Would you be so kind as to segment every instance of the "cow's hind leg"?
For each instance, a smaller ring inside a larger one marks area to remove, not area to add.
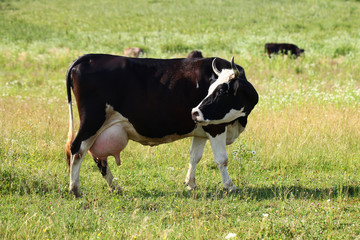
[[[95,158],[93,158],[99,170],[103,177],[106,181],[110,191],[112,192],[115,191],[120,194],[122,193],[122,189],[118,184],[118,183],[114,177],[109,167],[108,162],[107,160],[98,160]]]
[[[78,153],[78,154],[71,155],[70,164],[70,180],[69,191],[73,193],[75,196],[76,197],[81,197],[82,193],[80,189],[80,170],[81,164],[85,155],[86,154],[82,154]]]
[[[81,197],[82,194],[80,188],[80,170],[82,162],[86,155],[86,154],[90,147],[93,143],[95,139],[95,135],[93,137],[81,142],[79,149],[74,153],[71,154],[70,165],[70,180],[69,191],[74,193],[75,197]],[[78,138],[79,134],[78,134],[74,141],[72,145],[72,147],[74,146]]]
[[[207,140],[206,138],[202,138],[194,137],[192,141],[191,147],[190,150],[190,160],[189,167],[185,181],[185,185],[186,185],[188,190],[192,190],[196,188],[195,178],[196,166],[202,157],[205,145]]]
[[[70,171],[70,179],[69,190],[74,193],[75,197],[81,197],[80,182],[80,172],[81,164],[86,154],[94,142],[96,138],[95,134],[101,127],[105,120],[105,107],[103,108],[99,106],[94,103],[89,105],[93,108],[84,110],[85,113],[81,122],[79,130],[74,140],[71,144]]]

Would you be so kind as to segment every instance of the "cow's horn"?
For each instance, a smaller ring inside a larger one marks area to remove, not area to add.
[[[220,74],[220,72],[217,68],[215,64],[215,62],[216,58],[214,58],[212,62],[212,68],[213,70],[216,74],[218,77]]]
[[[233,72],[234,70],[235,78],[239,77],[240,73],[237,67],[234,62],[234,56],[232,56],[231,61],[231,65]]]

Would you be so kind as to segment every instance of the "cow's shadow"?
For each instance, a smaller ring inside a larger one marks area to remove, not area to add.
[[[278,199],[283,199],[281,200],[290,199],[308,199],[321,200],[340,197],[360,197],[360,187],[354,186],[324,187],[326,188],[309,188],[301,186],[274,186],[268,187],[262,187],[258,188],[254,187],[247,187],[240,189],[238,193],[241,197],[253,199],[257,200]]]
[[[195,199],[209,199],[218,200],[228,198],[236,198],[240,200],[264,200],[275,199],[279,200],[294,199],[301,199],[305,200],[309,199],[318,200],[324,200],[342,197],[346,197],[350,198],[355,197],[360,197],[360,187],[356,186],[351,186],[345,185],[345,186],[322,188],[308,188],[301,186],[281,186],[259,187],[243,187],[239,189],[239,191],[230,193],[224,190],[218,189],[217,188],[205,189],[200,188],[193,191],[189,191],[185,189],[173,192],[158,191],[152,193],[140,191],[136,194],[144,198],[154,198],[167,196],[173,194],[176,198]]]

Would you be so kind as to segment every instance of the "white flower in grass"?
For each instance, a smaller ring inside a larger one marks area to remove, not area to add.
[[[236,233],[230,233],[224,238],[227,239],[231,239],[236,237]]]

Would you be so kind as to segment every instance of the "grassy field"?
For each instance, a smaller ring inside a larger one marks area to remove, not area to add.
[[[27,0],[15,1],[1,0],[0,8],[0,239],[223,239],[232,237],[236,239],[360,239],[360,1],[316,0],[300,1],[284,0],[268,1],[264,0],[240,1],[187,0],[179,1],[145,0],[64,1]],[[82,166],[81,180],[84,196],[76,200],[68,191],[69,178],[63,146],[66,142],[68,118],[65,79],[67,68],[80,55],[91,52],[121,54],[125,47],[143,47],[146,57],[167,58],[184,57],[194,49],[201,50],[205,56],[218,56],[229,60],[234,54],[236,63],[244,67],[248,79],[256,88],[260,97],[259,103],[249,117],[247,129],[234,144],[228,146],[230,176],[240,189],[239,194],[228,194],[222,190],[221,178],[208,143],[197,171],[198,190],[189,193],[183,184],[189,160],[190,138],[157,147],[145,147],[131,141],[122,154],[122,165],[118,168],[113,160],[109,161],[114,174],[125,191],[123,195],[109,194],[106,185],[91,158],[87,157]],[[267,58],[264,54],[265,42],[292,42],[305,49],[305,55],[297,59],[282,57]]]

